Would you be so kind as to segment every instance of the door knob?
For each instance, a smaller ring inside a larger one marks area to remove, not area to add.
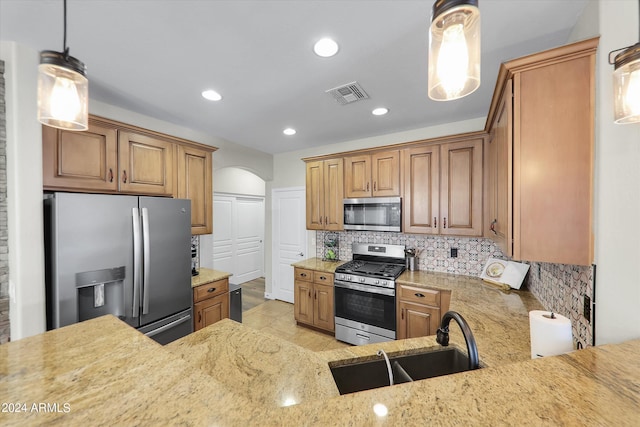
[[[303,252],[299,252],[298,255],[302,257],[304,256]]]

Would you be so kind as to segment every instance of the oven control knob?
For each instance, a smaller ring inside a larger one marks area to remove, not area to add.
[[[382,281],[380,284],[383,286],[386,286],[387,284],[387,282],[386,281]]]
[[[363,283],[365,282],[365,278],[359,278],[359,281]]]
[[[351,281],[351,276],[345,276],[345,278],[347,281]]]
[[[377,284],[375,285],[380,284],[380,281],[379,280],[375,280],[374,284]]]

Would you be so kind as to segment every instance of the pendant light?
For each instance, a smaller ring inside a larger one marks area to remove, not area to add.
[[[438,0],[433,4],[429,41],[428,95],[432,100],[443,101],[458,99],[470,94],[480,86],[480,13],[478,7],[478,0]]]
[[[38,120],[45,125],[68,130],[80,131],[88,129],[88,81],[86,75],[86,68],[83,62],[69,55],[69,49],[66,44],[67,1],[64,0],[64,27],[63,52],[45,50],[40,53],[40,63],[38,69]]]
[[[614,66],[614,113],[615,123],[622,124],[640,122],[640,42],[632,46],[616,50],[609,53],[609,63]],[[611,60],[611,55],[622,50],[622,52],[616,55],[613,63]],[[639,16],[640,14],[640,0],[639,2]]]

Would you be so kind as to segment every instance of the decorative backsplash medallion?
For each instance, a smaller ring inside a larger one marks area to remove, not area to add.
[[[477,238],[433,236],[385,232],[370,232],[351,231],[337,233],[339,237],[339,260],[352,260],[352,243],[373,243],[403,245],[408,248],[417,248],[418,269],[423,270],[471,276],[479,276],[488,258],[508,259],[491,239]],[[593,267],[531,262],[523,261],[531,265],[523,286],[533,293],[546,310],[553,311],[571,319],[574,339],[584,347],[591,345],[593,336],[591,321],[583,317],[583,294],[593,299]],[[316,242],[316,256],[321,259],[324,255],[324,235],[329,232],[317,231]],[[457,258],[450,257],[452,247],[457,249]]]

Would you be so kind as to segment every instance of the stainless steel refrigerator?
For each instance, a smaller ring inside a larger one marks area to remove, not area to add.
[[[47,306],[47,328],[53,329],[107,314],[112,314],[160,343],[165,344],[193,332],[192,314],[190,201],[170,198],[68,193],[53,193],[45,196],[45,235]]]

